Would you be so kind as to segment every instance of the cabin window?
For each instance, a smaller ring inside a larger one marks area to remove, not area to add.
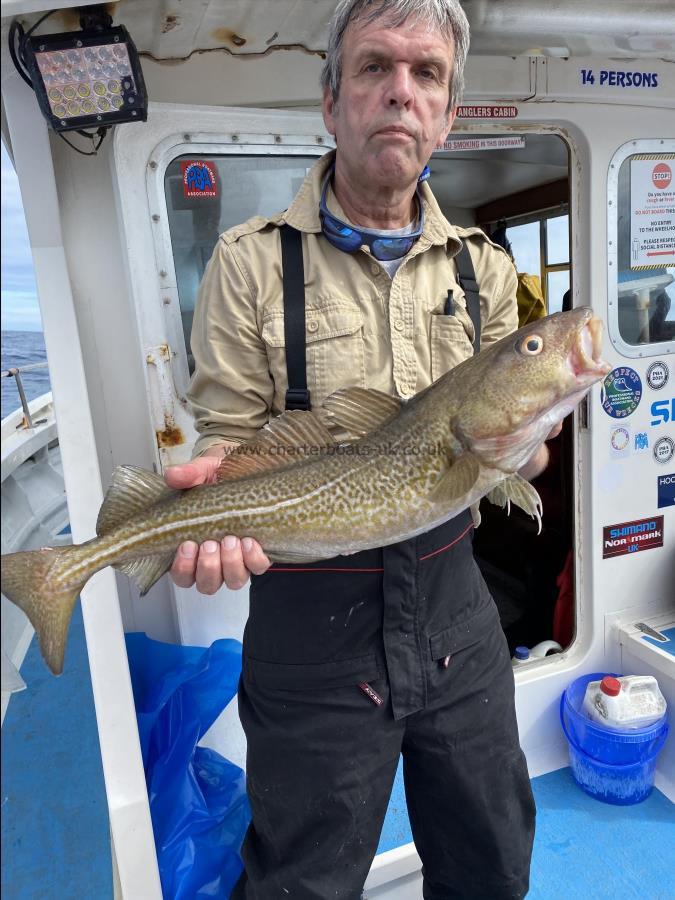
[[[519,323],[562,309],[569,301],[571,268],[570,197],[570,151],[562,136],[530,130],[521,135],[512,130],[461,133],[461,120],[446,142],[432,157],[430,184],[445,216],[456,226],[479,226],[497,243],[510,249],[519,274]],[[565,423],[563,433],[550,443],[551,465],[534,483],[542,498],[544,510],[542,534],[537,534],[537,523],[512,504],[510,514],[485,500],[481,504],[482,525],[474,533],[474,548],[478,564],[498,608],[511,652],[518,644],[531,648],[554,639],[564,648],[570,645],[575,633],[573,568],[575,479],[573,463],[574,424],[571,417]]]
[[[200,281],[220,234],[256,215],[270,215],[287,208],[316,157],[304,155],[236,155],[201,154],[197,159],[199,166],[190,168],[197,158],[193,154],[176,157],[167,167],[164,180],[165,194],[176,279],[189,371],[193,372],[194,364],[190,348],[190,333]]]
[[[662,150],[666,141],[635,141],[618,153],[611,165],[609,187],[609,215],[610,323],[626,355],[643,355],[649,345],[660,345],[675,340],[675,177],[675,152],[653,152],[655,145]]]

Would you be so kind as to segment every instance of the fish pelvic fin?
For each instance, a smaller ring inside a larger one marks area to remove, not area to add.
[[[506,507],[508,515],[512,503],[524,510],[527,514],[535,518],[538,524],[538,532],[541,533],[542,523],[542,506],[541,499],[537,491],[531,484],[516,473],[514,473],[495,486],[486,496],[489,501],[496,505]]]
[[[1,556],[1,592],[25,613],[35,630],[43,658],[52,673],[59,676],[62,672],[67,634],[75,602],[91,573],[87,573],[80,583],[64,585],[60,577],[62,564],[69,555],[77,551],[76,547],[69,546],[60,548],[44,548],[39,550],[18,552]]]

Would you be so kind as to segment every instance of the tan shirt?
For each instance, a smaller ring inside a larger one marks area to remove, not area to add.
[[[332,153],[321,158],[311,169],[289,209],[270,218],[255,217],[220,236],[204,275],[195,311],[191,342],[196,368],[188,395],[200,436],[195,446],[194,456],[222,441],[241,442],[253,436],[270,418],[283,412],[287,380],[284,339],[281,256],[279,225],[286,222],[303,233],[305,277],[307,378],[313,409],[338,388],[351,386],[372,387],[406,400],[472,354],[473,328],[452,260],[464,240],[469,247],[480,289],[482,348],[517,329],[516,272],[508,256],[478,228],[454,228],[443,216],[427,183],[421,189],[425,218],[423,234],[412,247],[392,280],[367,249],[350,255],[332,247],[321,233],[319,202],[324,177],[333,157]],[[448,289],[454,290],[455,316],[443,315]],[[345,216],[334,195],[329,191],[328,208],[345,221]]]

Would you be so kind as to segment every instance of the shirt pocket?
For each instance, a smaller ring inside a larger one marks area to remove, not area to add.
[[[431,376],[433,382],[448,371],[471,356],[474,352],[472,343],[474,336],[473,326],[468,315],[462,309],[460,317],[437,314],[431,316],[430,335]]]
[[[321,307],[307,308],[305,314],[305,335],[307,382],[313,407],[338,388],[355,386],[365,387],[365,358],[363,332],[363,316],[355,306],[337,303],[329,303]],[[287,383],[287,375],[283,310],[267,313],[263,320],[262,336],[267,348],[270,369],[275,385],[275,405],[283,410]]]

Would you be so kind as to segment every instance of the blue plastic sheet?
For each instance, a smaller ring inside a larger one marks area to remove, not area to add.
[[[126,634],[126,642],[164,900],[201,900],[207,898],[227,899],[242,870],[239,849],[250,818],[243,771],[210,749],[200,748],[197,744],[236,693],[241,666],[241,643],[233,640],[218,640],[208,649],[173,645],[154,641],[139,633]]]

